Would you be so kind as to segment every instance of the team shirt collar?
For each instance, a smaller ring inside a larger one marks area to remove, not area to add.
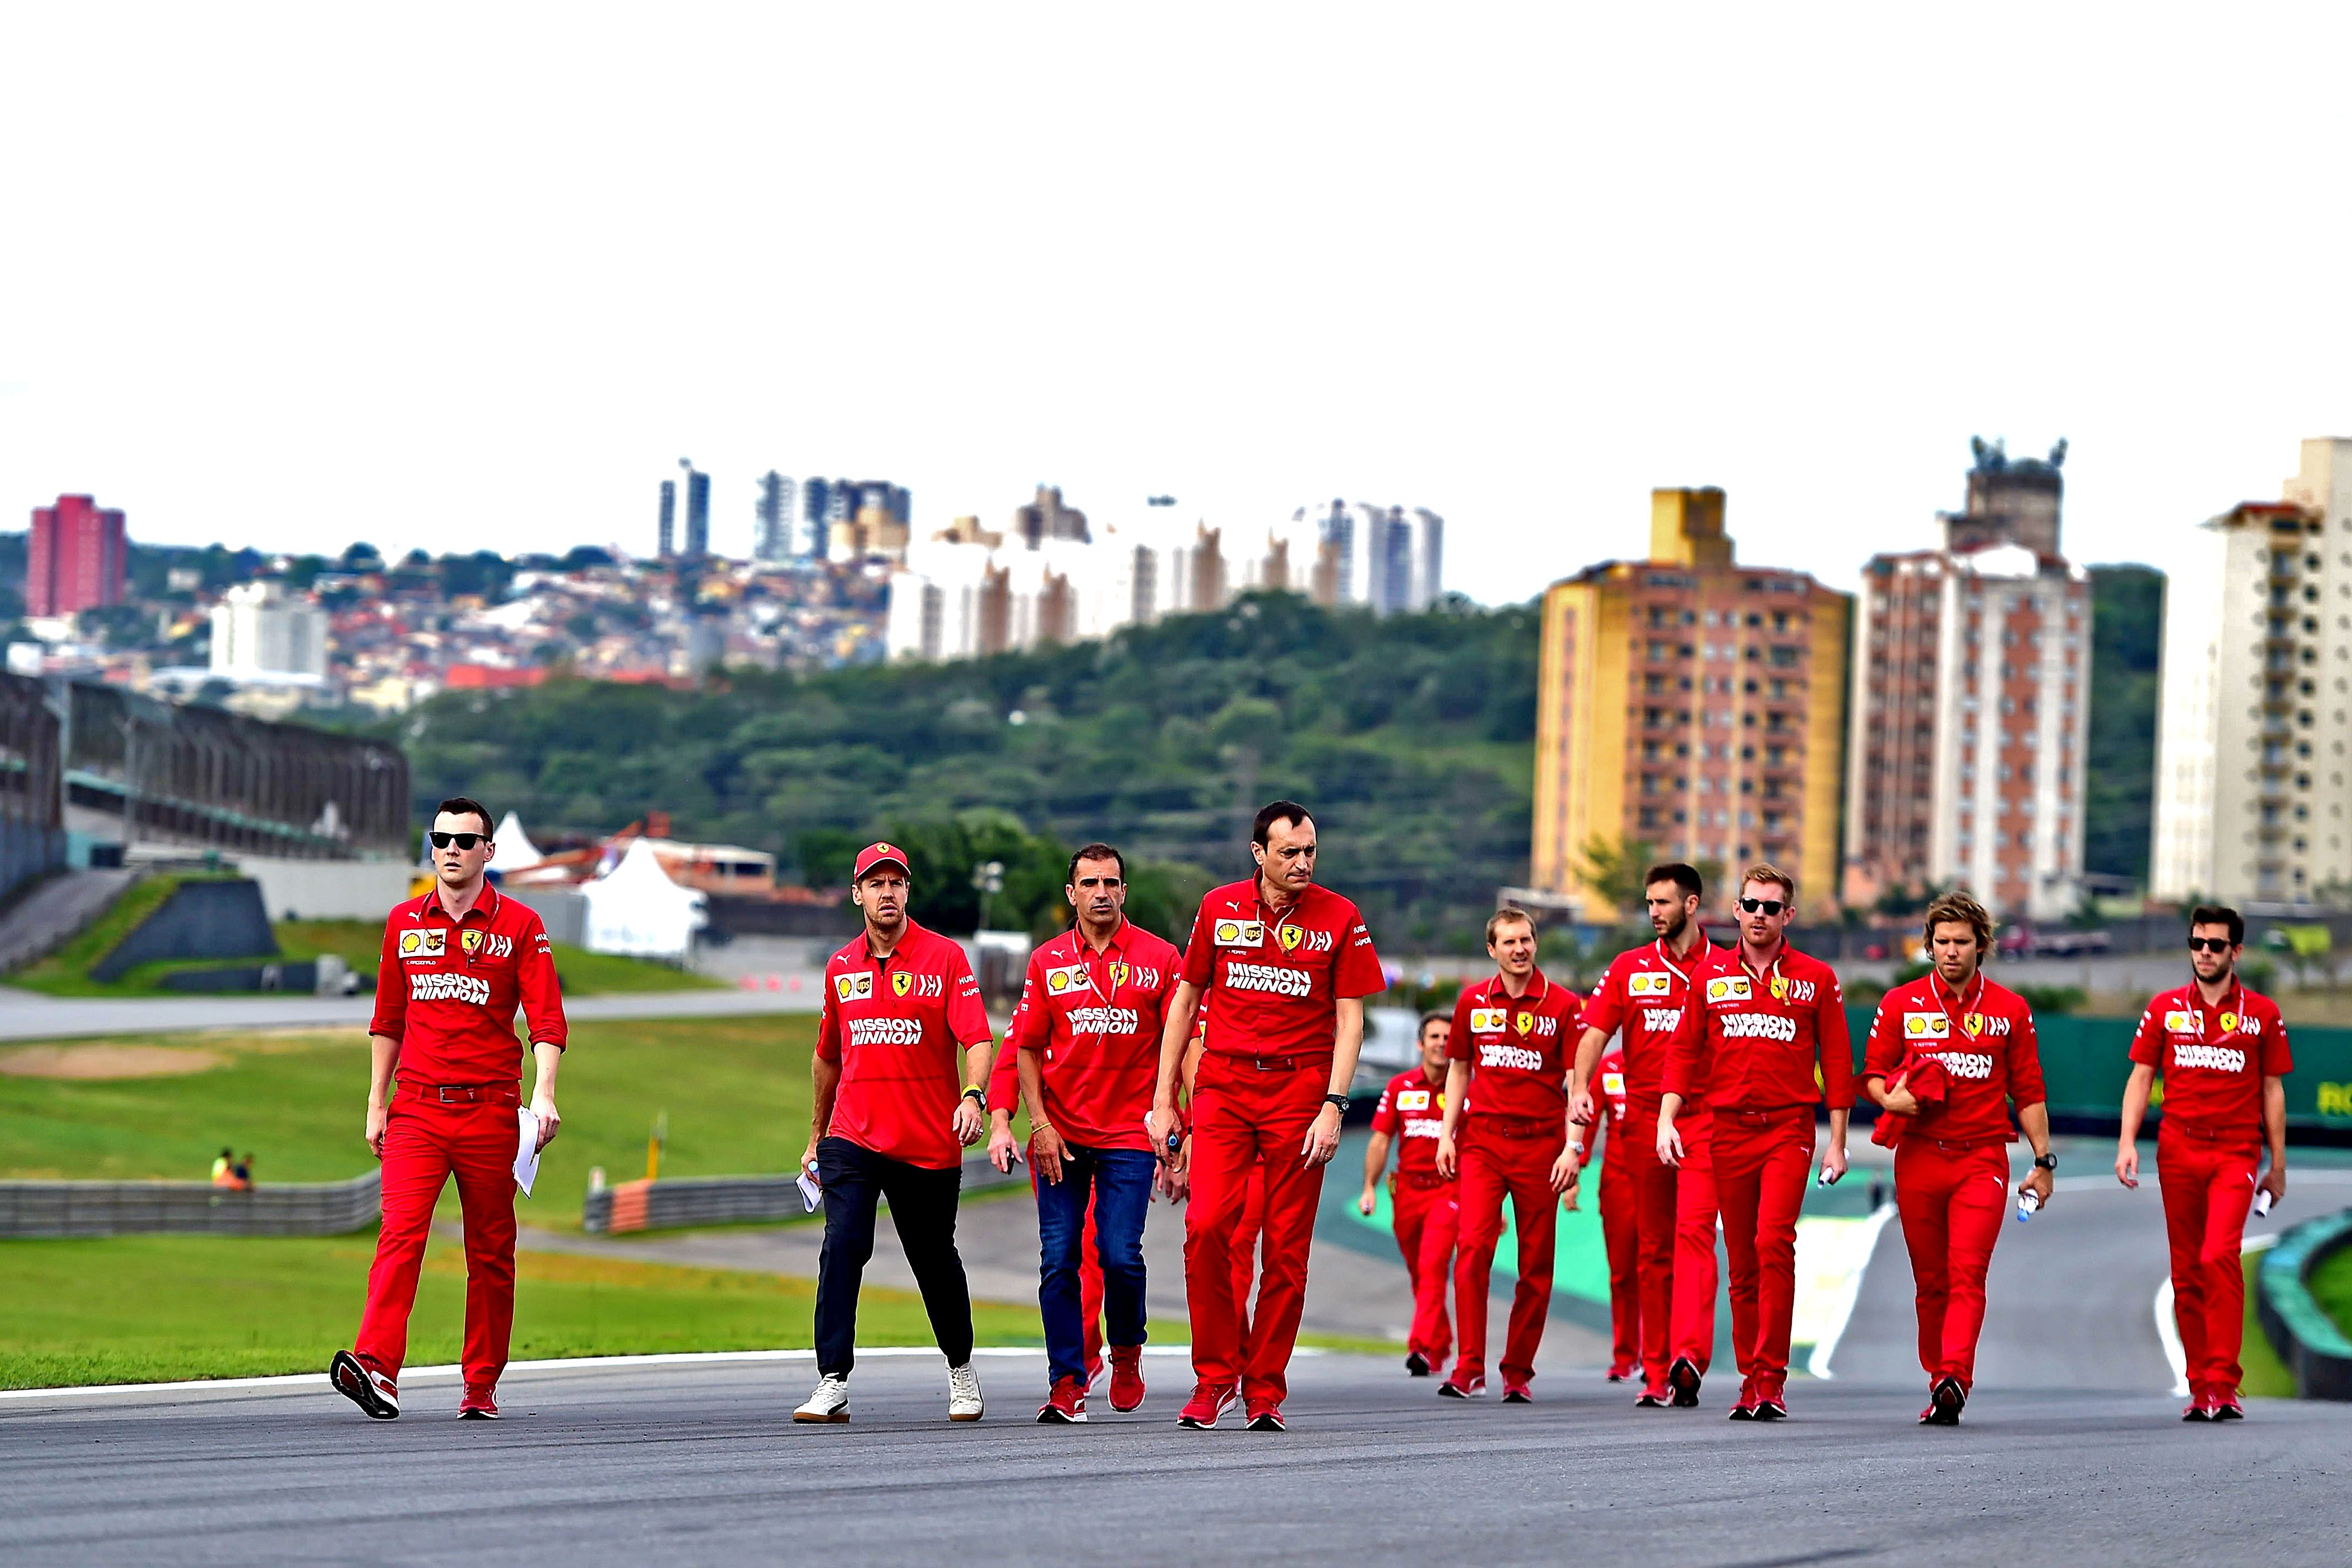
[[[1655,937],[1653,944],[1656,960],[1687,985],[1691,983],[1691,976],[1712,956],[1712,946],[1702,926],[1698,935],[1698,940],[1689,956],[1678,965],[1664,936]],[[1687,973],[1682,965],[1688,965]]]
[[[420,920],[436,912],[453,924],[462,924],[462,917],[450,916],[439,897],[440,887],[437,882],[419,898],[416,913]],[[494,884],[486,882],[481,895],[467,912],[467,917],[479,912],[486,922],[495,919],[502,901]]]
[[[1515,998],[1510,997],[1504,977],[1499,970],[1487,983],[1488,1000],[1501,999],[1507,1004],[1516,1000],[1539,1006],[1548,997],[1550,985],[1539,965],[1533,969],[1531,983],[1527,992]]]
[[[862,924],[859,934],[852,944],[861,962],[887,964],[892,958],[904,956],[916,938],[929,933],[909,915],[905,919],[905,931],[888,956],[877,959],[867,944],[868,931]]]
[[[2243,1019],[2245,1012],[2243,999],[2245,993],[2242,978],[2233,967],[2230,989],[2221,1004],[2211,1012],[2216,1019],[2226,1013]],[[2193,976],[2181,993],[2184,1008],[2201,1010],[2208,1007],[2200,987]]]

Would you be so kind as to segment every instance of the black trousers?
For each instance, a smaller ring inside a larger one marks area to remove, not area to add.
[[[916,1277],[937,1342],[950,1366],[963,1366],[972,1356],[973,1329],[968,1286],[954,1237],[961,1169],[933,1170],[888,1158],[840,1137],[827,1136],[817,1146],[818,1176],[824,1193],[825,1232],[821,1252],[814,1313],[815,1349],[820,1375],[847,1376],[854,1365],[857,1305],[864,1269],[873,1251],[877,1205],[886,1198],[911,1270]]]

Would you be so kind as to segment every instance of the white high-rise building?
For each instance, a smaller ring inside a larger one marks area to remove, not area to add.
[[[1425,508],[1335,501],[1297,508],[1278,535],[1287,540],[1297,580],[1292,585],[1327,605],[1363,604],[1382,615],[1429,609],[1443,594],[1444,517]]]
[[[229,680],[299,678],[323,682],[327,673],[327,615],[317,604],[288,595],[281,584],[271,580],[230,586],[211,612],[210,671]]]
[[[2237,904],[2352,903],[2352,821],[2347,821],[2346,782],[2352,754],[2352,439],[2319,438],[2302,443],[2300,471],[2285,483],[2282,502],[2243,504],[2202,525],[2197,559],[2167,580],[2150,892],[2158,899],[2207,898]]]

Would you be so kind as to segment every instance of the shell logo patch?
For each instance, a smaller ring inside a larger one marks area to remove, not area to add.
[[[1472,1009],[1467,1024],[1474,1033],[1501,1033],[1507,1028],[1508,1010],[1504,1009]]]
[[[1911,1039],[1948,1039],[1949,1034],[1949,1019],[1942,1013],[1928,1013],[1910,1012],[1904,1015],[1904,1030],[1906,1037]]]
[[[1708,1002],[1742,1001],[1752,999],[1752,988],[1750,977],[1745,975],[1712,977],[1707,983],[1706,994]]]
[[[1629,997],[1642,997],[1650,996],[1664,997],[1670,996],[1672,977],[1664,971],[1642,971],[1628,975],[1626,989]]]
[[[2225,1011],[2220,1015],[2219,1022],[2222,1032],[2235,1032],[2240,1020],[2237,1014],[2231,1011]]]
[[[2168,1032],[2202,1033],[2201,1019],[2197,1009],[2171,1009],[2165,1014],[2162,1027]]]
[[[1089,977],[1083,965],[1070,965],[1051,968],[1045,971],[1045,982],[1048,994],[1058,996],[1073,990],[1091,988]]]
[[[1622,1072],[1611,1071],[1601,1074],[1601,1084],[1604,1095],[1614,1097],[1621,1097],[1626,1092]]]
[[[1531,1032],[1536,1021],[1533,1014],[1521,1013],[1516,1016],[1515,1026],[1518,1033],[1525,1036]]]
[[[902,998],[909,993],[913,981],[913,977],[909,974],[902,971],[892,976],[892,988],[895,995]]]
[[[1213,928],[1213,938],[1216,946],[1255,947],[1262,946],[1264,938],[1264,925],[1261,921],[1219,921]]]
[[[1402,1112],[1426,1112],[1431,1108],[1432,1092],[1424,1089],[1400,1092],[1396,1098],[1396,1108]]]
[[[399,953],[402,957],[440,956],[446,953],[446,931],[436,928],[404,931],[399,940]]]
[[[871,998],[873,976],[869,970],[852,974],[845,974],[835,977],[835,986],[837,1001],[844,1003]]]

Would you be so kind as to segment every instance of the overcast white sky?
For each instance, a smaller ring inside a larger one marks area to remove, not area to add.
[[[714,475],[714,544],[748,550],[757,472],[889,477],[912,487],[919,527],[967,511],[1000,519],[1041,479],[1102,517],[1161,492],[1238,527],[1333,497],[1430,506],[1450,518],[1448,585],[1504,601],[1594,559],[1642,552],[1651,486],[1721,484],[1743,559],[1798,563],[1844,587],[1869,551],[1929,543],[1935,511],[1958,506],[1971,433],[2035,454],[2066,435],[2070,555],[2161,561],[2182,531],[2241,498],[2274,497],[2304,435],[2352,433],[2349,6],[488,6],[24,5],[0,15],[0,527],[68,489],[127,508],[134,538],[322,549],[652,547],[657,484],[688,455]]]

